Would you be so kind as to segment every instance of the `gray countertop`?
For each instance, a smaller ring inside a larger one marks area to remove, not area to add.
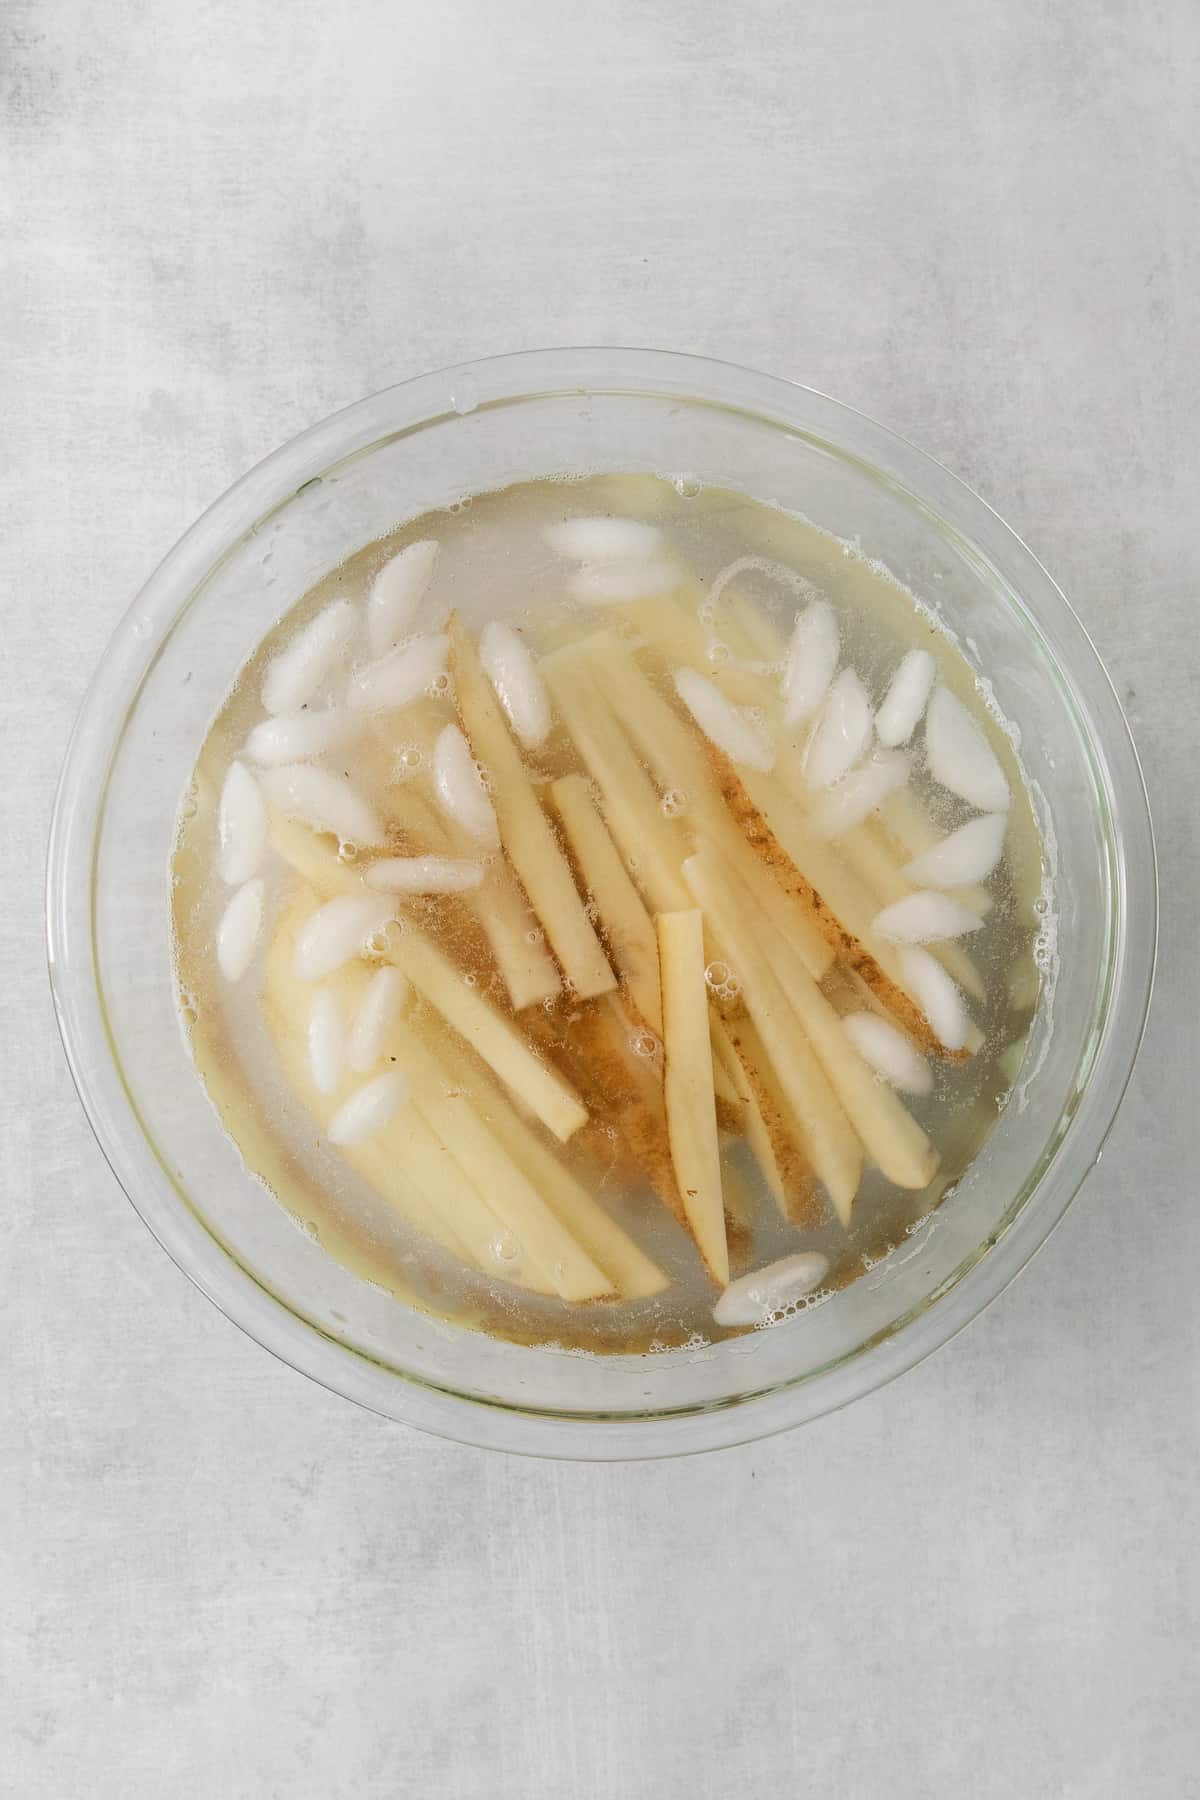
[[[1200,11],[1191,0],[1127,0],[1088,7],[840,0],[832,7],[618,0],[597,8],[459,0],[424,9],[382,0],[302,11],[270,0],[180,5],[15,0],[0,19],[3,244],[3,802],[0,1297],[0,1791],[26,1800],[440,1795],[516,1800],[568,1795],[653,1800],[768,1792],[984,1800],[1196,1796],[1198,1380],[1196,782]],[[520,1462],[440,1443],[357,1412],[278,1365],[225,1322],[156,1249],[104,1166],[77,1105],[51,1021],[41,955],[41,854],[63,739],[98,653],[143,576],[200,509],[262,453],[327,411],[388,382],[456,359],[550,341],[647,343],[707,352],[811,382],[905,432],[980,489],[1042,556],[1081,611],[1127,703],[1155,806],[1165,901],[1158,1001],[1131,1092],[1101,1167],[1034,1266],[963,1338],[892,1388],[794,1436],[693,1462],[601,1468]]]

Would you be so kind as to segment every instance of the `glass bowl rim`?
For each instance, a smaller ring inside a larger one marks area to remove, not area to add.
[[[295,1370],[375,1412],[465,1443],[543,1456],[607,1460],[686,1454],[758,1439],[825,1414],[885,1384],[939,1348],[991,1303],[1044,1243],[1100,1154],[1131,1075],[1148,1016],[1157,944],[1158,893],[1152,822],[1140,762],[1117,694],[1090,637],[1058,586],[1026,545],[971,488],[908,440],[815,389],[716,359],[675,352],[613,346],[520,351],[451,366],[384,388],[317,422],[261,460],[200,515],[155,569],[114,632],[86,691],[66,752],[51,819],[46,878],[47,949],[52,996],[68,1065],[97,1143],[136,1212],[183,1273],[237,1326]],[[920,1305],[831,1366],[710,1407],[611,1416],[533,1410],[444,1388],[376,1361],[333,1337],[282,1301],[220,1241],[186,1199],[141,1120],[108,1027],[95,956],[93,878],[111,767],[126,723],[163,645],[219,561],[313,480],[379,443],[480,407],[571,394],[626,392],[733,410],[829,446],[903,493],[949,536],[991,546],[1021,611],[1039,628],[1049,619],[1071,650],[1071,678],[1090,703],[1084,743],[1102,758],[1110,800],[1113,931],[1106,992],[1088,1077],[1063,1130],[996,1232]]]

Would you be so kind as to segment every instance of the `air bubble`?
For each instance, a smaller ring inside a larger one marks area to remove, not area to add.
[[[411,778],[424,763],[424,754],[418,745],[410,744],[401,747],[397,752],[394,761],[395,780],[401,781]]]
[[[469,987],[473,988],[478,985],[478,977],[474,973],[468,972],[463,975],[464,984]]]
[[[707,965],[705,972],[705,979],[710,988],[719,989],[723,987],[730,981],[732,972],[728,964],[723,961],[716,960]]]
[[[683,498],[696,498],[702,491],[702,485],[698,478],[690,474],[680,474],[673,479],[673,485],[678,495]]]
[[[191,819],[196,816],[198,809],[198,793],[196,783],[191,783],[185,792],[181,808],[182,818]]]
[[[711,600],[703,602],[697,611],[701,623],[705,625],[712,625],[715,621],[715,604]]]
[[[340,863],[345,864],[352,864],[357,860],[359,853],[358,846],[351,841],[343,840],[338,844],[337,856]]]
[[[1049,912],[1049,901],[1043,896],[1039,896],[1033,903],[1033,910],[1039,917],[1043,917]]]
[[[629,1047],[634,1055],[645,1058],[652,1058],[658,1050],[658,1040],[650,1031],[640,1031],[632,1034],[629,1040]]]
[[[460,515],[469,509],[471,502],[470,495],[449,504],[446,510],[453,515]]]
[[[688,805],[688,796],[683,790],[671,789],[662,794],[661,807],[664,814],[670,818],[680,817],[686,812]]]
[[[730,647],[723,640],[715,640],[708,645],[708,658],[711,663],[718,666],[725,665],[730,661],[731,655]]]
[[[382,957],[386,953],[387,945],[387,935],[385,930],[378,930],[373,932],[365,939],[363,947],[366,954],[376,957]]]
[[[526,933],[525,940],[529,945],[534,946],[540,945],[544,940],[544,933],[539,929],[535,928],[530,930]]]
[[[503,1233],[494,1240],[490,1246],[493,1255],[499,1260],[505,1262],[512,1262],[516,1260],[520,1252],[519,1244],[511,1234]]]

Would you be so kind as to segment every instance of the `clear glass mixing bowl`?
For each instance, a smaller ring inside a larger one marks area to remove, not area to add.
[[[554,1456],[612,1458],[682,1453],[752,1439],[808,1420],[881,1385],[943,1343],[996,1296],[1045,1239],[1097,1157],[1132,1069],[1149,1002],[1156,935],[1156,876],[1151,825],[1138,763],[1118,701],[1086,633],[1048,574],[998,517],[946,470],[880,426],[820,394],[730,365],[668,353],[598,349],[521,353],[431,374],[366,399],[305,432],[250,472],[197,522],[156,571],[116,633],[87,695],[68,751],[52,824],[47,897],[50,970],[62,1036],[82,1101],[107,1159],[151,1231],[188,1276],[237,1324],[295,1368],[381,1414],[476,1444]],[[712,1347],[637,1357],[591,1358],[500,1342],[428,1317],[351,1274],[305,1235],[241,1164],[193,1069],[175,1009],[170,968],[167,867],[177,808],[208,726],[242,663],[275,619],[323,573],[400,521],[478,491],[549,473],[633,470],[686,475],[778,503],[857,543],[917,593],[935,599],[1021,732],[1021,755],[1053,830],[1061,969],[1025,1068],[1037,1070],[938,1213],[898,1251],[834,1300],[773,1329]]]

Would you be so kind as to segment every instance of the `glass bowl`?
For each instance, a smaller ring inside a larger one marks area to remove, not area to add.
[[[236,1324],[296,1369],[380,1414],[471,1443],[551,1456],[618,1458],[682,1453],[744,1441],[802,1423],[883,1384],[942,1344],[995,1297],[1046,1238],[1099,1154],[1131,1071],[1149,1003],[1156,936],[1156,876],[1151,825],[1139,766],[1118,701],[1088,636],[1048,574],[998,517],[944,468],[886,430],[822,394],[700,357],[597,348],[515,354],[424,376],[352,405],[275,452],[221,498],[166,557],[116,632],[84,702],[66,757],[51,830],[47,897],[50,974],[63,1040],[80,1096],[106,1157],[146,1224],[181,1268]],[[276,618],[320,576],[398,522],[479,491],[549,473],[626,470],[682,475],[783,505],[855,544],[940,608],[1021,733],[1021,754],[1053,846],[1061,960],[1052,1005],[1041,1009],[1022,1084],[966,1175],[905,1245],[842,1294],[772,1329],[723,1343],[641,1357],[590,1357],[502,1342],[430,1317],[353,1275],[306,1235],[244,1167],[201,1087],[181,1031],[171,980],[167,867],[180,800],[208,726],[243,662]]]

